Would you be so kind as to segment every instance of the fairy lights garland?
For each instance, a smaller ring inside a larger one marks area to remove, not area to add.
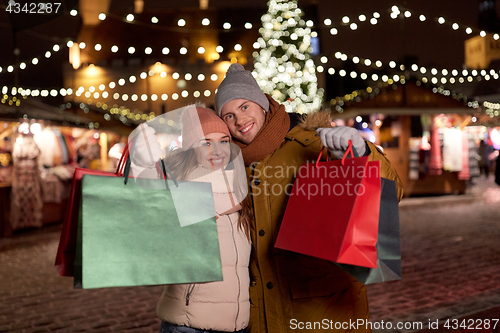
[[[381,16],[379,12],[374,12],[369,20],[367,15],[361,14],[358,18],[359,22],[355,23],[352,19],[347,16],[343,16],[341,25],[344,26],[348,25],[352,30],[356,30],[360,23],[369,22],[373,25],[377,24]],[[392,6],[390,15],[392,19],[400,18],[407,19],[415,15],[409,10],[400,8],[396,6]],[[53,52],[58,52],[65,44],[61,43],[56,45],[39,56],[31,59],[31,65],[37,65],[42,58],[50,58]],[[24,70],[29,66],[30,61],[24,61],[19,63],[0,67],[0,73],[11,73],[17,68]],[[467,26],[464,31],[469,35],[473,33],[478,34],[483,37],[487,37],[487,33],[483,30],[475,29]],[[448,22],[443,16],[433,17],[433,21],[438,23],[442,27]],[[464,25],[455,22],[449,24],[454,31],[459,31],[460,27],[464,27]],[[134,54],[138,51],[136,47],[132,46],[122,48],[127,50],[129,54]],[[96,51],[100,51],[108,48],[98,43],[93,46]],[[323,22],[324,26],[329,28],[332,24],[332,19],[326,18]],[[121,47],[112,44],[109,48],[113,53],[118,52]],[[144,55],[152,54],[153,50],[150,46],[144,49]],[[166,47],[162,47],[162,54],[166,55],[170,53],[170,48]],[[335,27],[331,27],[330,31],[332,35],[337,35],[339,30]],[[88,45],[84,40],[78,44],[82,50]],[[187,49],[183,47],[178,50],[181,55],[187,54]],[[306,22],[307,27],[313,27],[315,24],[311,19]],[[230,31],[233,27],[226,21],[224,29]],[[122,19],[128,23],[134,23],[134,18],[128,21],[126,17],[134,14],[129,14]],[[253,29],[252,23],[246,22],[244,26],[247,29]],[[427,18],[423,15],[419,15],[419,21],[427,21]],[[492,34],[493,40],[500,40],[499,34]],[[233,47],[236,51],[241,50],[241,45],[237,44]],[[66,46],[71,47],[74,42],[70,40],[66,42]],[[206,25],[210,24],[209,20],[205,18],[202,24]],[[217,53],[223,52],[222,46],[218,46]],[[203,54],[205,50],[202,48],[198,48],[198,53]],[[73,16],[78,15],[78,11],[71,10]],[[253,48],[258,49],[259,47],[256,41]],[[101,12],[100,16],[104,15],[103,19],[106,19],[106,15]],[[442,69],[450,72],[454,70]],[[186,24],[185,19],[183,25],[177,25],[182,26]],[[159,22],[153,22],[154,25]]]

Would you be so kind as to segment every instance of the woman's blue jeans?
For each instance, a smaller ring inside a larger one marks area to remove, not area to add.
[[[162,321],[161,324],[160,333],[228,333],[223,331],[207,330],[202,330],[174,324]],[[233,333],[244,333],[244,328],[243,330],[236,331]]]

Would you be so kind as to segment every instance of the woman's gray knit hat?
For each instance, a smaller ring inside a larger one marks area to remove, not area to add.
[[[215,98],[215,109],[220,117],[222,108],[228,102],[237,99],[243,99],[251,101],[259,105],[267,112],[269,109],[269,102],[265,94],[261,90],[251,72],[244,69],[244,67],[237,63],[233,63],[227,71],[226,76],[219,86]]]

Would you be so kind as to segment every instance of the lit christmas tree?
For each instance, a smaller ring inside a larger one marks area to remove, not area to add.
[[[287,112],[305,113],[320,109],[323,97],[323,90],[317,87],[316,67],[311,56],[312,49],[311,42],[311,30],[302,18],[303,12],[298,8],[296,0],[269,0],[268,5],[268,13],[262,16],[262,26],[259,31],[261,36],[254,46],[260,48],[260,52],[254,51],[254,69],[253,74],[263,91],[271,95],[285,105]]]

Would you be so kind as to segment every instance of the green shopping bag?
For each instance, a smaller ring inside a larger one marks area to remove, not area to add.
[[[140,184],[117,177],[85,175],[82,179],[82,194],[75,266],[75,287],[94,288],[222,281],[222,271],[211,183],[176,181],[175,192],[184,191],[186,200],[181,203],[173,201],[171,191],[167,186],[165,180],[141,179]],[[194,218],[198,219],[201,214],[209,217],[200,222],[181,227],[175,205],[183,205],[183,214],[192,210]]]

